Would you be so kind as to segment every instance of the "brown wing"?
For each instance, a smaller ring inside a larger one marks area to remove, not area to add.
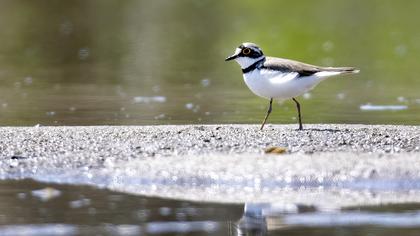
[[[309,76],[322,71],[335,71],[344,73],[348,73],[355,72],[355,68],[351,67],[322,67],[308,64],[292,60],[272,57],[267,57],[263,65],[263,68],[271,69],[286,72],[297,72],[301,76]]]

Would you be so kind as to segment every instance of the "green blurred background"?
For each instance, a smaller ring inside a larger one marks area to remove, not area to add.
[[[258,123],[262,120],[268,102],[252,94],[245,85],[238,64],[224,62],[224,58],[232,53],[241,42],[250,41],[259,44],[267,55],[289,58],[326,66],[355,66],[361,69],[361,74],[331,79],[321,84],[314,90],[300,98],[304,123],[420,124],[420,85],[418,76],[420,64],[420,1],[356,0],[245,1],[177,0],[78,0],[68,1],[46,0],[1,0],[0,8],[0,125],[68,125],[228,123]],[[274,107],[270,123],[296,123],[296,113],[293,102],[286,101]],[[361,105],[403,105],[403,110],[361,110]]]

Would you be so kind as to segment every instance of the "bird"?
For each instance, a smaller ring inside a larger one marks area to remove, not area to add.
[[[308,64],[302,62],[281,58],[265,56],[260,47],[256,43],[245,42],[236,48],[234,54],[226,58],[225,61],[235,60],[240,66],[242,70],[244,82],[252,92],[258,96],[265,98],[269,100],[269,104],[267,112],[259,130],[263,130],[268,118],[272,111],[272,106],[273,100],[277,100],[282,101],[287,99],[291,99],[295,102],[298,114],[299,130],[303,130],[300,102],[295,98],[311,90],[321,82],[330,77],[345,74],[354,74],[360,71],[353,67],[325,67]]]

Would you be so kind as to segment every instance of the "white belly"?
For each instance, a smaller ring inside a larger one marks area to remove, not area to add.
[[[289,73],[276,72],[268,70],[255,70],[251,72],[244,74],[243,76],[246,84],[252,92],[259,96],[269,99],[271,98],[279,100],[289,99],[295,97],[299,96],[315,87],[315,86],[324,79],[315,75],[302,77],[298,78],[299,74],[295,72]]]

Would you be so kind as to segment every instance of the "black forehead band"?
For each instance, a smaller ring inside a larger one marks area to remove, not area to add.
[[[252,47],[247,47],[243,45],[239,45],[241,46],[237,47],[241,49],[248,48],[253,51],[256,51],[261,53],[261,50],[257,48],[250,46]]]

